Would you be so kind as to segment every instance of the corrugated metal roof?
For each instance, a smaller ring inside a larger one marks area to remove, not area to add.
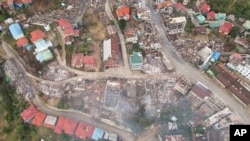
[[[104,131],[103,130],[99,128],[95,128],[91,138],[95,140],[102,139],[103,135],[104,135]]]
[[[14,39],[17,40],[25,36],[24,35],[24,34],[19,24],[20,23],[13,23],[15,24],[11,24],[9,27],[9,29]]]
[[[143,60],[141,52],[133,52],[132,56],[131,54],[130,57],[130,63],[134,64],[134,63],[138,64],[136,63],[143,63]]]
[[[103,45],[103,61],[109,60],[107,59],[112,56],[111,51],[111,39],[107,39],[109,40],[104,40]]]
[[[49,60],[53,59],[53,56],[50,50],[46,49],[48,50],[45,50],[36,54],[36,59],[40,62],[48,61]]]
[[[36,48],[35,51],[37,53],[45,50],[52,46],[52,45],[51,41],[46,41],[43,39],[41,40],[40,40],[36,42],[35,43]]]

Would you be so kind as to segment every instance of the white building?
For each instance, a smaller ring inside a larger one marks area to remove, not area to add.
[[[107,39],[109,40],[104,40],[103,43],[103,61],[109,60],[107,59],[110,57],[112,57],[111,48],[111,39]]]

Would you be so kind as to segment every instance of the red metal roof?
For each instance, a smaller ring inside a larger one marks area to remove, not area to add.
[[[62,19],[57,20],[58,27],[59,25],[62,29],[73,28],[71,23],[67,21],[67,20],[62,18]]]
[[[78,122],[78,121],[72,119],[66,118],[65,117],[65,121],[63,127],[64,133],[69,135],[73,135],[74,132],[77,126]]]
[[[42,125],[45,118],[46,118],[46,114],[43,113],[39,111],[36,115],[34,119],[32,120],[32,124],[39,126],[41,126]]]
[[[181,10],[185,9],[185,6],[181,3],[177,3],[174,5],[176,9]]]
[[[46,37],[46,34],[40,30],[38,29],[34,31],[33,30],[30,34],[31,36],[30,40],[33,42],[34,42]]]
[[[13,1],[15,0],[7,0],[7,4],[13,4]]]
[[[34,105],[30,105],[28,108],[23,111],[20,115],[25,122],[26,122],[36,115],[36,114],[38,111]]]
[[[83,53],[74,53],[73,55],[72,53],[71,66],[73,67],[77,67],[78,68],[83,66],[84,62],[84,57]]]
[[[65,118],[63,117],[59,117],[58,121],[57,122],[56,126],[54,130],[55,133],[60,134],[61,134],[65,123]]]
[[[86,137],[91,137],[92,134],[94,130],[94,127],[90,125],[88,125],[82,122],[81,121],[78,125],[78,126],[75,132],[75,136],[82,139],[86,139]]]
[[[226,20],[223,24],[223,25],[220,26],[219,31],[219,32],[227,35],[228,34],[229,34],[233,26],[233,24],[227,21]]]
[[[32,0],[22,0],[23,3],[26,4],[32,3]]]
[[[66,28],[68,29],[64,29],[63,32],[65,36],[72,35],[76,34],[75,33],[73,28]]]
[[[208,3],[205,3],[201,4],[201,12],[202,12],[206,13],[210,11],[211,9],[210,5],[206,4]]]
[[[122,6],[122,7],[117,9],[116,12],[118,18],[121,18],[122,17],[130,14],[130,8],[127,6]]]
[[[126,28],[125,32],[124,33],[127,39],[128,38],[136,36],[137,28],[133,27],[129,27],[131,28]]]
[[[29,43],[28,42],[28,41],[26,37],[22,37],[24,38],[21,38],[16,41],[17,47],[21,47]]]
[[[74,35],[77,36],[79,36],[80,32],[80,30],[76,29],[74,31]]]
[[[168,0],[167,1],[158,3],[157,5],[157,9],[163,9],[161,8],[172,6],[172,2]]]
[[[85,66],[89,66],[94,67],[96,66],[96,60],[94,56],[85,56],[83,61]]]
[[[214,20],[215,18],[215,12],[213,11],[209,11],[211,12],[207,13],[207,19]]]

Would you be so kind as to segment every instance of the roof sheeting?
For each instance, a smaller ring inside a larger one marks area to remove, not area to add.
[[[130,57],[130,63],[134,64],[143,63],[143,58],[141,52],[133,52],[132,56],[131,54]]]
[[[43,62],[53,59],[53,56],[50,50],[46,49],[48,50],[45,50],[36,54],[36,58],[39,62]]]
[[[213,61],[218,61],[221,54],[221,53],[217,51],[213,51],[213,54],[211,58]]]
[[[95,140],[102,139],[102,138],[104,134],[104,130],[103,130],[99,128],[95,128],[91,138]]]
[[[243,28],[246,30],[249,30],[250,28],[250,20],[248,20],[243,24]]]
[[[78,126],[75,132],[75,136],[82,139],[86,139],[87,137],[91,137],[92,134],[94,130],[94,127],[90,125],[88,125],[82,122],[81,121],[78,125]]]
[[[24,34],[19,24],[20,23],[13,23],[15,24],[11,24],[9,27],[9,29],[14,39],[17,40],[25,36],[24,35]]]
[[[27,38],[23,37],[19,39],[18,39],[16,43],[17,45],[17,47],[21,47],[27,45],[28,43],[28,42]]]
[[[103,61],[109,60],[107,59],[112,56],[111,51],[111,39],[107,39],[109,40],[104,40],[103,45]]]
[[[36,114],[38,111],[34,105],[32,105],[30,106],[21,113],[20,115],[25,122],[26,122],[36,115]]]
[[[64,122],[65,122],[63,128],[63,129],[65,133],[65,134],[72,135],[73,135],[74,132],[77,126],[78,122],[78,121],[72,119],[66,118]]]
[[[36,42],[35,43],[36,48],[35,51],[37,53],[45,50],[49,48],[50,47],[52,47],[52,45],[51,41],[46,41],[43,39],[41,40],[40,40]]]
[[[46,37],[46,34],[40,30],[38,29],[30,33],[31,37],[30,40],[33,42],[35,42],[41,39]]]
[[[191,92],[195,94],[201,98],[204,99],[206,97],[207,97],[211,96],[212,92],[211,90],[210,90],[201,83],[199,82],[196,84],[195,84],[191,90]]]
[[[52,116],[48,115],[45,120],[44,122],[44,126],[50,128],[54,129],[55,128],[56,120],[57,122],[57,117]]]
[[[60,134],[62,133],[63,127],[65,122],[65,118],[63,117],[59,117],[58,121],[54,130],[55,133]]]
[[[32,124],[39,126],[41,126],[42,125],[44,120],[46,116],[47,115],[41,112],[38,112],[35,117],[32,121]]]

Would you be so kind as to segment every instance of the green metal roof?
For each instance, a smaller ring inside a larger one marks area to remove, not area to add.
[[[206,18],[202,15],[201,14],[196,17],[199,23],[200,24],[204,23],[206,20]]]
[[[222,25],[224,21],[212,21],[214,22],[209,22],[209,27],[212,28],[218,28]]]
[[[130,57],[130,63],[135,64],[139,63],[143,63],[143,58],[141,52],[133,52],[132,56],[131,54]]]
[[[249,30],[250,28],[250,20],[248,20],[243,24],[243,28],[247,30]]]
[[[48,49],[46,50],[45,50],[41,52],[37,53],[36,58],[39,62],[42,62],[47,61],[53,59],[53,56],[50,50]]]
[[[215,15],[215,19],[218,20],[225,20],[226,18],[226,13],[216,13]]]

